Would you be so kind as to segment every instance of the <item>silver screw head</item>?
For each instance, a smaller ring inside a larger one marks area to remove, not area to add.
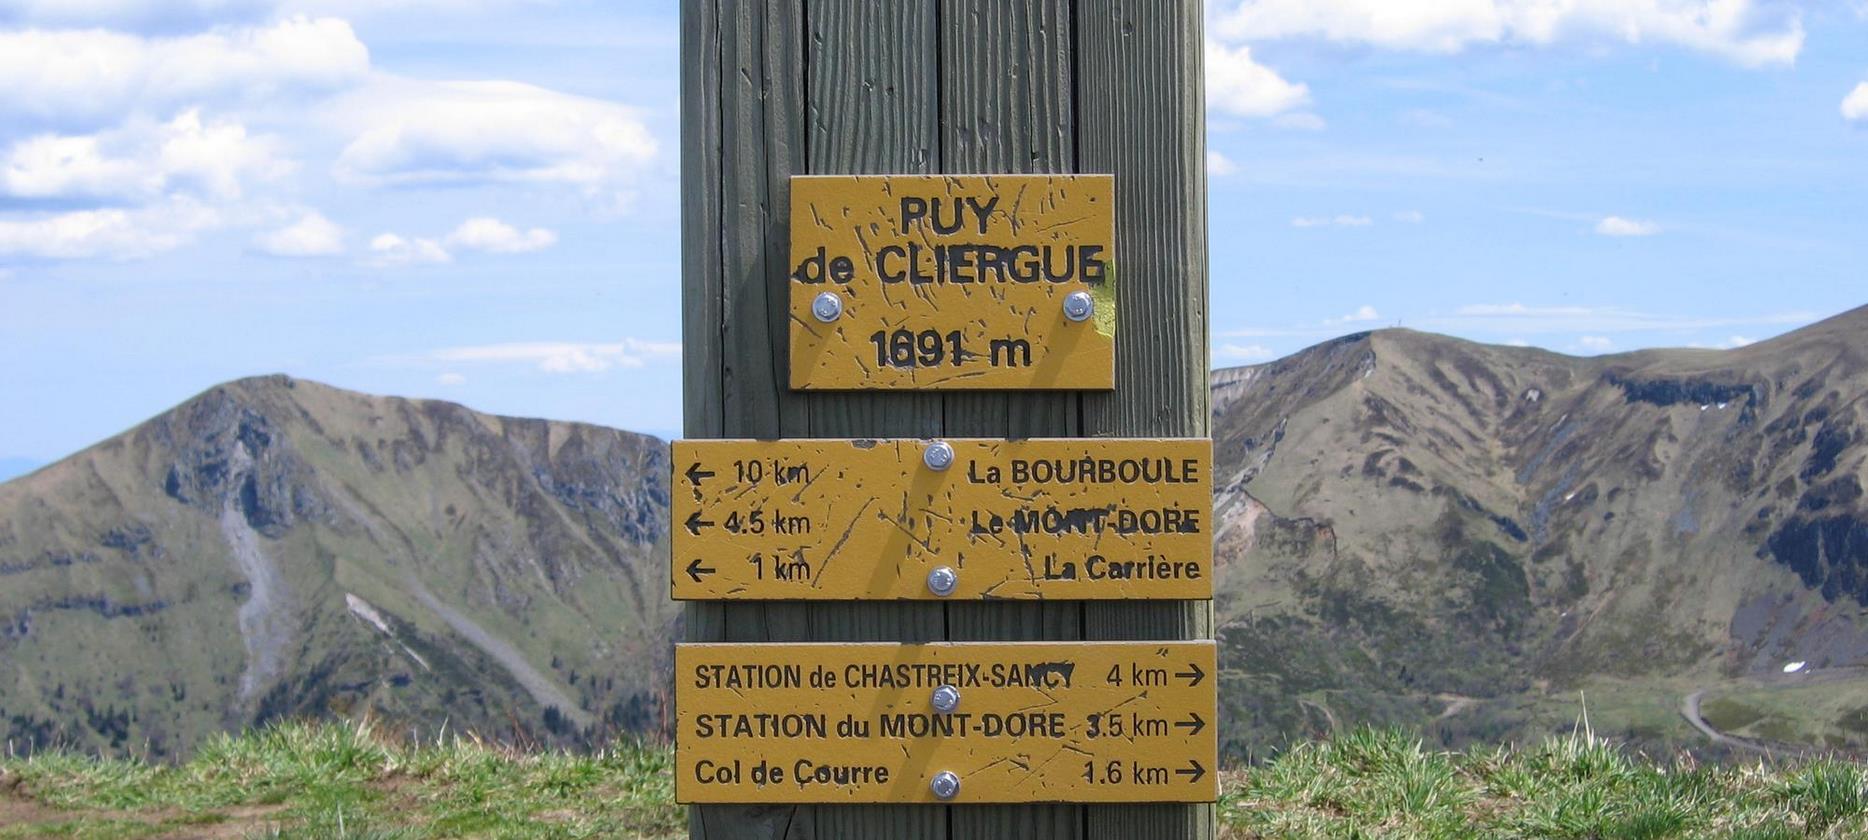
[[[950,771],[941,771],[934,776],[930,783],[930,787],[935,797],[943,801],[955,798],[959,792],[960,784],[960,778],[954,773]]]
[[[833,292],[826,291],[817,295],[812,304],[812,315],[821,322],[828,323],[836,321],[843,312],[843,303],[838,295]]]
[[[956,455],[954,448],[948,443],[944,441],[934,441],[924,451],[923,462],[930,470],[943,471],[949,468],[954,462]]]
[[[936,712],[944,714],[953,712],[957,707],[960,700],[960,695],[956,687],[949,685],[941,685],[932,693],[931,700],[932,706]]]
[[[957,573],[951,567],[941,566],[930,571],[927,578],[927,586],[933,594],[944,597],[953,593],[957,586]]]
[[[1063,301],[1063,310],[1067,319],[1074,322],[1083,322],[1094,315],[1095,307],[1093,299],[1088,292],[1079,291],[1068,294]]]

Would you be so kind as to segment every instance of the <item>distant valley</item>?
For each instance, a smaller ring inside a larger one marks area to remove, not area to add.
[[[1868,369],[1868,307],[1738,351],[1670,350],[1581,358],[1392,329],[1343,337],[1268,364],[1216,371],[1213,376],[1222,750],[1234,760],[1266,755],[1293,741],[1367,722],[1413,726],[1441,743],[1532,738],[1579,723],[1643,747],[1743,750],[1814,744],[1854,751],[1868,743]],[[656,438],[586,425],[488,416],[448,403],[367,396],[279,376],[220,385],[143,425],[0,488],[0,734],[20,748],[47,743],[179,757],[205,734],[289,716],[371,716],[411,731],[463,730],[574,745],[661,726],[679,607],[669,600],[667,445]],[[1694,723],[1731,737],[1716,746]]]

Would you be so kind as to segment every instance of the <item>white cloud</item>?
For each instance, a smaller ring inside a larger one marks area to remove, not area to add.
[[[1689,347],[1708,349],[1734,349],[1744,347],[1756,343],[1756,339],[1751,338],[1740,335],[1731,335],[1727,339],[1709,344],[1696,343],[1688,343]]]
[[[1411,224],[1421,224],[1426,220],[1422,211],[1414,210],[1396,212],[1392,217],[1396,221]]]
[[[1578,343],[1585,350],[1597,353],[1607,352],[1613,348],[1614,344],[1610,338],[1602,336],[1586,335],[1579,338]]]
[[[1306,112],[1280,114],[1272,119],[1274,125],[1281,128],[1310,131],[1320,131],[1326,128],[1327,124],[1323,118],[1313,113]]]
[[[293,169],[275,137],[250,135],[243,124],[227,120],[203,121],[199,111],[190,109],[163,124],[136,122],[122,129],[90,135],[37,135],[14,143],[0,160],[0,194],[21,198],[152,200],[165,194],[184,193],[225,200],[240,198],[248,181],[277,179]]]
[[[353,136],[333,167],[340,180],[369,185],[439,185],[485,183],[543,183],[569,185],[623,203],[628,197],[630,184],[649,167],[657,153],[657,143],[638,114],[628,107],[509,81],[422,82],[388,79],[344,99],[336,108],[336,118],[350,125]]]
[[[679,358],[681,348],[679,342],[657,342],[627,338],[615,343],[588,343],[554,342],[514,343],[450,348],[435,351],[427,355],[430,360],[451,363],[519,363],[536,365],[537,369],[549,373],[597,373],[616,367],[641,368],[652,361]]]
[[[1272,349],[1262,345],[1254,344],[1248,345],[1226,344],[1216,349],[1216,355],[1230,359],[1245,361],[1264,361],[1275,357],[1276,353]]]
[[[1291,226],[1301,228],[1307,228],[1333,226],[1344,227],[1364,227],[1373,224],[1371,217],[1345,214],[1340,214],[1333,217],[1296,217],[1291,220]]]
[[[1659,232],[1659,226],[1651,221],[1629,219],[1611,215],[1600,220],[1593,230],[1598,234],[1615,237],[1635,237],[1650,236]]]
[[[1206,170],[1209,175],[1219,177],[1229,176],[1237,173],[1238,169],[1237,165],[1218,151],[1209,149],[1206,158]]]
[[[1521,303],[1468,305],[1458,308],[1453,315],[1420,319],[1419,324],[1427,329],[1460,333],[1476,331],[1512,334],[1662,332],[1687,332],[1712,329],[1727,329],[1746,326],[1796,327],[1817,320],[1815,313],[1795,311],[1731,317],[1709,317],[1665,315],[1611,307],[1565,306],[1529,306]]]
[[[1534,306],[1512,303],[1463,305],[1450,315],[1407,318],[1407,326],[1448,334],[1499,340],[1513,346],[1530,346],[1528,336],[1589,336],[1591,346],[1573,342],[1574,347],[1600,352],[1613,346],[1613,336],[1628,333],[1660,333],[1685,334],[1757,328],[1778,332],[1815,322],[1820,316],[1807,310],[1733,316],[1693,316],[1656,314],[1612,307],[1566,306]],[[1321,339],[1341,335],[1349,318],[1366,313],[1360,310],[1347,317],[1281,327],[1239,327],[1215,333],[1224,339],[1253,339],[1276,338]],[[1737,334],[1714,346],[1735,347],[1750,339]],[[1649,336],[1638,336],[1633,343],[1642,344],[1651,340]],[[1546,338],[1542,346],[1558,346]]]
[[[125,260],[144,258],[188,244],[198,232],[219,226],[222,216],[214,209],[183,198],[163,204],[132,210],[114,208],[76,211],[25,218],[0,218],[0,256],[17,256],[59,260],[93,258]]]
[[[1868,80],[1858,84],[1842,101],[1840,107],[1840,112],[1845,119],[1853,121],[1868,120]]]
[[[262,27],[225,27],[190,36],[148,38],[100,29],[0,31],[0,112],[63,124],[78,123],[93,127],[119,122],[124,114],[137,111],[165,111],[181,105],[233,99],[256,100],[287,90],[332,91],[361,81],[369,69],[369,52],[345,20],[293,17]]]
[[[1208,109],[1243,117],[1270,117],[1305,106],[1310,101],[1307,86],[1286,81],[1274,71],[1254,61],[1248,46],[1229,47],[1208,39],[1205,44],[1205,63],[1207,103]]]
[[[1434,129],[1450,127],[1454,124],[1452,119],[1436,111],[1427,109],[1415,108],[1404,112],[1399,119],[1402,123],[1416,127]]]
[[[1353,312],[1336,319],[1332,319],[1331,323],[1347,324],[1352,323],[1364,323],[1378,320],[1381,316],[1373,306],[1363,305]]]
[[[201,28],[210,23],[258,17],[276,5],[272,0],[0,0],[0,21],[59,26],[99,26],[117,29],[154,29]]]
[[[451,247],[492,253],[509,254],[530,252],[550,247],[557,242],[556,234],[545,228],[534,228],[522,231],[497,219],[488,217],[478,217],[466,220],[445,238],[445,244]]]
[[[1452,53],[1476,44],[1549,44],[1568,37],[1611,38],[1633,44],[1664,43],[1709,53],[1748,67],[1793,64],[1805,39],[1800,13],[1793,8],[1748,0],[1426,0],[1232,0],[1215,8],[1213,30],[1224,40],[1235,42],[1318,36],[1332,41],[1366,43],[1386,48]]]
[[[370,262],[378,267],[389,267],[407,265],[446,263],[452,260],[451,255],[436,240],[421,238],[408,239],[393,233],[381,233],[370,241],[370,250],[375,255]]]
[[[439,374],[436,378],[436,382],[441,385],[448,386],[458,386],[466,383],[467,377],[461,373],[449,371]]]
[[[284,257],[316,257],[341,255],[345,250],[343,229],[316,211],[308,211],[298,221],[284,227],[259,235],[255,240],[256,245],[263,253]]]

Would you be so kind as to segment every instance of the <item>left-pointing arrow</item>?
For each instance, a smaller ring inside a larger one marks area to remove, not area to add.
[[[696,462],[684,473],[693,485],[698,486],[704,479],[713,477],[716,473],[712,471],[702,470],[700,462]]]
[[[1190,759],[1189,764],[1189,768],[1177,769],[1173,772],[1180,775],[1187,776],[1189,782],[1197,783],[1203,778],[1206,773],[1206,769],[1195,760]]]
[[[704,575],[709,575],[715,573],[717,569],[702,566],[700,558],[696,558],[686,567],[686,571],[693,581],[697,583],[701,582]]]
[[[685,525],[691,534],[698,536],[702,528],[707,527],[711,527],[716,524],[711,521],[701,519],[698,510],[689,516],[685,521]]]

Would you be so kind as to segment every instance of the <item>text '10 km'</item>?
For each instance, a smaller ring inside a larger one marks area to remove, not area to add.
[[[1205,599],[1212,594],[1211,441],[1204,439],[1106,439],[678,441],[674,446],[674,598],[683,599],[813,600],[836,599]]]

